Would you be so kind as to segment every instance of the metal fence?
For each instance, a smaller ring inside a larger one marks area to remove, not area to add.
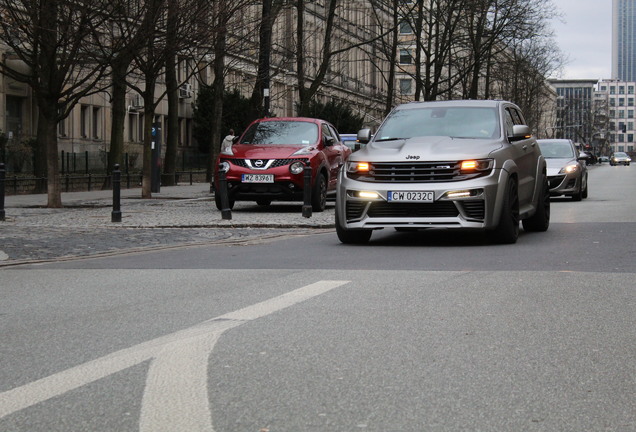
[[[107,164],[108,156],[107,152],[91,152],[73,153],[60,151],[58,159],[62,192],[83,191],[88,191],[96,189],[108,189],[112,187],[111,174],[107,172]],[[43,193],[47,187],[47,179],[36,177],[33,170],[34,162],[32,154],[26,158],[22,155],[13,154],[5,149],[0,154],[0,163],[5,163],[5,175],[4,186],[7,194],[14,194]],[[207,172],[206,168],[209,163],[209,155],[193,151],[184,151],[177,156],[177,170],[174,177],[174,183],[189,183],[206,181]],[[138,154],[125,153],[121,171],[121,188],[132,188],[141,186],[142,174],[142,161]]]

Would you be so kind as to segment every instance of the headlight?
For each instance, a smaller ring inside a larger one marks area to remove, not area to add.
[[[289,169],[292,174],[299,174],[303,172],[304,170],[305,165],[304,163],[300,161],[295,161],[297,162],[293,162],[290,166]]]
[[[367,162],[348,162],[347,165],[347,172],[350,173],[365,173],[369,171],[370,169],[370,164]]]
[[[229,162],[225,161],[224,161],[219,164],[219,172],[225,173],[229,172],[230,168],[230,166]]]
[[[462,173],[481,172],[488,171],[492,169],[493,165],[493,159],[480,159],[478,160],[465,160],[461,162],[460,169]]]
[[[306,146],[293,153],[293,156],[303,155],[307,155],[312,153],[315,149],[315,147],[311,146]]]
[[[562,174],[568,174],[577,172],[579,169],[579,168],[578,164],[568,164],[561,169],[559,173]]]

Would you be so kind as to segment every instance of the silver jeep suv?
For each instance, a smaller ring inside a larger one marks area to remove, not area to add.
[[[372,138],[369,128],[358,131],[358,140],[368,145],[353,154],[339,173],[336,207],[336,229],[338,237],[342,243],[367,243],[373,230],[392,227],[398,230],[437,228],[477,229],[485,231],[490,241],[496,243],[516,243],[521,219],[525,231],[546,231],[549,225],[550,199],[545,160],[518,107],[507,101],[454,100],[433,102],[416,102],[399,105],[387,117]]]

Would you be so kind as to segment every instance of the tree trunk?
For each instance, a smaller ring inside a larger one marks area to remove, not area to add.
[[[57,149],[57,135],[56,131],[57,125],[57,117],[51,114],[46,108],[40,107],[39,111],[38,126],[38,133],[42,132],[42,136],[38,136],[38,140],[43,143],[46,149],[47,159],[47,207],[52,208],[62,208],[60,179]]]

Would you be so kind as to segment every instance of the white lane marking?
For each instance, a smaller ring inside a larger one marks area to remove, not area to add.
[[[349,282],[345,281],[320,281],[282,295],[212,319],[190,328],[125,349],[0,394],[0,418],[47,400],[150,359],[154,359],[149,371],[142,406],[140,430],[164,430],[213,431],[207,392],[207,377],[208,357],[220,335],[226,330],[265,316],[322,294]],[[171,426],[160,429],[156,428],[158,418],[167,413],[171,415]],[[188,405],[192,407],[185,411],[174,410],[178,406],[182,408]],[[170,391],[165,391],[166,385],[170,385]],[[191,408],[197,413],[189,412]]]
[[[9,258],[9,256],[7,254],[0,250],[0,261],[8,260]]]

